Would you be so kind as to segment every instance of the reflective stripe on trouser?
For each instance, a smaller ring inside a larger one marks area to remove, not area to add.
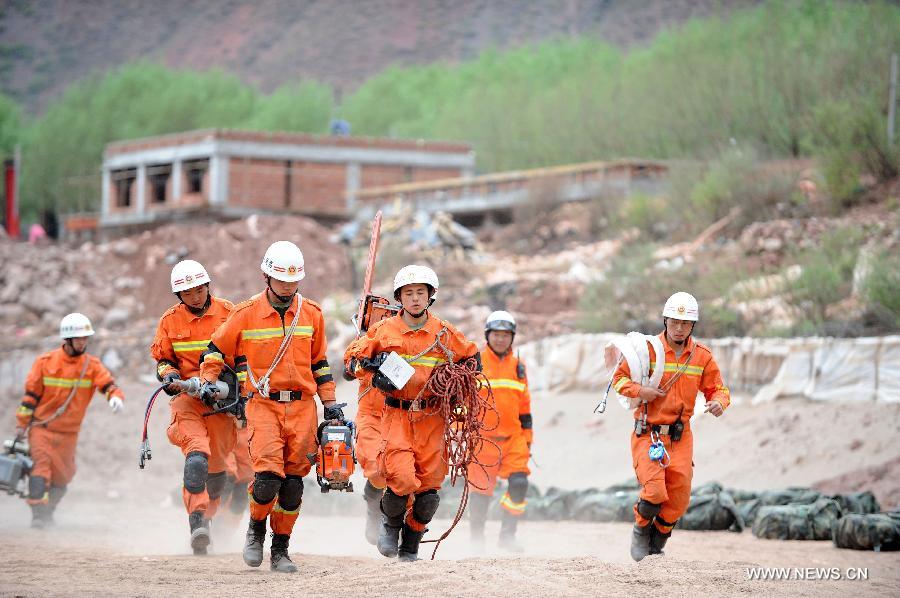
[[[43,427],[38,426],[30,429],[29,434],[29,442],[33,464],[30,476],[45,478],[48,491],[51,486],[67,486],[76,473],[75,457],[78,433],[58,432],[50,431]],[[27,504],[47,504],[49,496],[45,494],[41,499],[27,499]]]
[[[170,425],[167,430],[167,435],[171,443],[179,447],[185,456],[192,452],[200,452],[207,455],[209,475],[226,471],[226,458],[234,449],[236,438],[236,429],[234,417],[224,414],[202,417],[211,410],[198,399],[183,393],[174,397],[170,403],[172,413]],[[206,489],[199,493],[191,493],[183,488],[182,495],[187,513],[199,511],[204,513],[207,519],[212,518],[218,507],[220,498],[210,500]]]
[[[253,483],[248,487],[250,516],[253,520],[262,521],[271,516],[270,523],[272,531],[276,534],[283,534],[290,535],[299,514],[300,508],[290,511],[285,510],[280,506],[278,497],[274,498],[271,502],[264,504],[257,503],[253,497]]]
[[[477,455],[477,459],[482,466],[473,463],[469,466],[468,475],[470,491],[480,494],[493,495],[497,478],[508,479],[511,474],[518,473],[531,474],[528,467],[529,451],[525,435],[521,433],[505,439],[489,438],[490,442],[485,441]],[[505,493],[500,502],[501,507],[511,514],[518,516],[524,514],[526,502],[516,503]]]
[[[386,406],[383,413],[381,449],[378,456],[378,471],[384,478],[388,487],[399,496],[423,492],[430,489],[439,489],[448,471],[444,438],[445,422],[439,414],[426,415],[422,412],[413,412]]]
[[[633,464],[638,481],[641,485],[640,498],[652,503],[662,505],[657,518],[674,524],[686,511],[689,504],[693,469],[692,457],[693,449],[693,439],[691,430],[686,428],[682,437],[678,442],[673,443],[668,436],[661,436],[670,457],[669,467],[661,467],[650,459],[648,452],[651,441],[649,433],[639,437],[633,434],[631,441]],[[635,507],[634,512],[636,524],[644,527],[650,522],[638,513]],[[671,531],[671,527],[656,521],[657,528],[664,533]]]
[[[285,510],[278,504],[276,499],[276,503],[271,513],[271,525],[272,531],[276,534],[283,534],[290,535],[298,517],[300,508],[290,511]]]
[[[383,404],[380,393],[371,388],[360,400],[355,423],[357,431],[356,444],[355,448],[357,460],[363,471],[364,476],[375,488],[382,489],[387,485],[384,478],[379,472],[378,462],[377,458],[379,453],[382,440],[381,425],[382,415],[380,410],[376,411],[373,405],[376,399]]]

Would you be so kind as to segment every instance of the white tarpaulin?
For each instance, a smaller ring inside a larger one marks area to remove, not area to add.
[[[900,336],[883,337],[878,361],[877,400],[881,402],[900,402]]]
[[[823,339],[813,354],[813,365],[814,377],[809,381],[803,395],[813,400],[830,401],[874,401],[876,397],[876,357],[881,339],[877,338],[862,338],[858,339]]]
[[[847,339],[817,338],[778,339],[728,338],[700,341],[710,347],[720,366],[725,383],[736,393],[754,393],[753,402],[769,401],[780,398],[799,397],[825,401],[869,401],[900,402],[900,336]],[[532,390],[561,392],[578,388],[595,390],[599,395],[604,392],[611,372],[604,365],[604,348],[616,334],[570,334],[525,344],[520,349],[521,357],[528,367]]]

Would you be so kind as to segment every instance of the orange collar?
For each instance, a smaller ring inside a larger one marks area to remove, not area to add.
[[[257,313],[262,319],[274,317],[281,321],[281,317],[269,301],[265,291],[256,296],[256,307]],[[292,301],[291,305],[286,312],[284,318],[286,322],[293,317],[296,311],[300,296],[298,292]],[[290,319],[288,316],[290,313]]]
[[[664,331],[658,336],[662,341],[666,354],[671,353],[674,357],[675,353],[673,348],[669,345],[667,341],[666,332]],[[681,355],[684,355],[685,353],[689,354],[693,348],[695,342],[692,334],[688,338]]]

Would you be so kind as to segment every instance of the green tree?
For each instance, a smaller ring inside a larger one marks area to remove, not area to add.
[[[10,98],[0,93],[0,157],[11,155],[20,139],[23,125],[23,119],[20,107]]]

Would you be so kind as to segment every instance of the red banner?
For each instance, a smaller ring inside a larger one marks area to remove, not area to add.
[[[15,161],[11,160],[7,160],[4,164],[4,181],[5,197],[4,224],[7,232],[10,238],[15,239],[19,238],[20,230],[18,208],[18,204]]]

